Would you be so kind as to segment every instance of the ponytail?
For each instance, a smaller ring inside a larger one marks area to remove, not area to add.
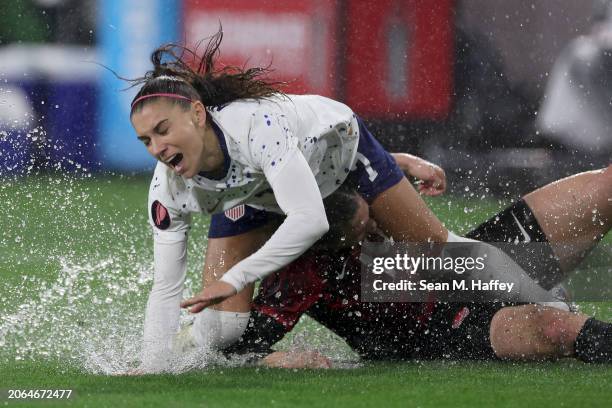
[[[132,102],[131,115],[142,108],[147,102],[162,96],[142,97],[154,94],[174,94],[183,98],[172,98],[172,102],[188,108],[190,100],[199,100],[206,106],[220,106],[239,99],[256,99],[269,97],[279,94],[284,94],[276,88],[284,83],[267,81],[264,77],[272,71],[267,67],[257,67],[245,69],[232,66],[217,68],[215,64],[220,53],[219,49],[223,36],[221,26],[218,32],[209,38],[202,56],[198,57],[197,50],[201,42],[197,44],[194,50],[175,44],[164,44],[152,52],[151,59],[154,68],[146,73],[143,77],[131,80],[133,86],[142,85]]]

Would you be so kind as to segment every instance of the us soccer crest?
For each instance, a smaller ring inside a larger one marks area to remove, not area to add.
[[[244,204],[232,208],[225,211],[224,213],[226,217],[234,222],[243,217],[245,213],[245,206]]]

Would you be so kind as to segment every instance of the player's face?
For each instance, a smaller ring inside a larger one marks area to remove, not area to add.
[[[358,206],[356,213],[351,223],[351,229],[347,235],[347,243],[351,244],[357,244],[364,241],[368,234],[375,232],[377,227],[376,222],[371,218],[368,204],[362,197],[357,194],[355,196]]]
[[[206,112],[201,104],[196,108],[193,103],[191,110],[184,110],[180,105],[171,103],[163,99],[161,99],[145,104],[143,108],[132,115],[131,120],[138,137],[143,143],[151,155],[171,168],[178,174],[188,178],[193,177],[201,171],[213,171],[217,161],[211,162],[211,156],[218,157],[218,153],[215,149],[220,150],[217,144],[211,144],[210,135],[206,130]]]

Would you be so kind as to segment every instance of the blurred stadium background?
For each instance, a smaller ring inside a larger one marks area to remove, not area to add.
[[[272,65],[275,79],[290,81],[287,92],[322,94],[345,102],[366,119],[389,150],[417,153],[444,166],[456,191],[522,192],[566,174],[608,164],[612,151],[609,113],[612,94],[611,67],[612,25],[608,15],[609,1],[600,0],[438,0],[432,3],[415,0],[352,1],[348,0],[232,0],[4,0],[0,18],[0,175],[21,176],[34,170],[135,173],[150,171],[154,164],[137,142],[128,121],[129,102],[134,94],[104,66],[127,78],[140,76],[149,66],[149,53],[159,44],[171,41],[190,45],[214,33],[221,21],[225,34],[221,58],[225,64]]]

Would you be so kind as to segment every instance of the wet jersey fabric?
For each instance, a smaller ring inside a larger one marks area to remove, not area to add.
[[[466,359],[490,359],[496,357],[490,346],[489,333],[490,321],[496,312],[507,305],[500,303],[440,303],[433,298],[428,302],[360,302],[360,281],[361,265],[357,254],[329,254],[312,250],[286,268],[263,281],[258,295],[253,302],[250,321],[238,343],[224,351],[228,353],[264,355],[272,351],[272,346],[294,327],[302,315],[308,315],[345,340],[349,346],[364,359],[381,360],[436,359],[441,358]]]
[[[314,175],[322,197],[328,196],[343,183],[355,161],[359,136],[359,126],[353,112],[345,105],[323,97],[306,95],[279,97],[273,99],[237,101],[224,106],[209,109],[208,113],[218,135],[225,144],[228,162],[226,175],[218,180],[206,178],[203,174],[187,180],[162,163],[157,164],[149,192],[149,208],[157,200],[169,212],[170,224],[162,229],[154,218],[150,219],[156,233],[168,233],[188,230],[191,213],[219,213],[244,203],[256,208],[281,213],[269,183],[298,152],[304,156]]]
[[[361,119],[357,117],[359,132],[359,141],[355,164],[344,183],[354,189],[369,203],[381,193],[398,183],[405,176],[393,158],[380,144],[369,131]],[[280,216],[263,210],[258,210],[246,205],[241,205],[222,213],[212,214],[208,238],[219,238],[237,235],[255,229],[273,221],[278,222],[283,220]]]
[[[369,303],[360,301],[360,274],[361,266],[357,254],[348,253],[340,254],[329,254],[312,250],[280,272],[265,279],[253,304],[252,316],[259,314],[272,318],[278,325],[276,337],[292,329],[303,314],[307,314],[340,336],[356,351],[364,358],[380,358],[406,354],[413,343],[408,340],[417,333],[427,330],[427,321],[435,307],[434,303]],[[242,342],[249,342],[260,347],[266,344],[271,347],[267,337],[276,333],[258,333],[249,327],[243,337]]]

